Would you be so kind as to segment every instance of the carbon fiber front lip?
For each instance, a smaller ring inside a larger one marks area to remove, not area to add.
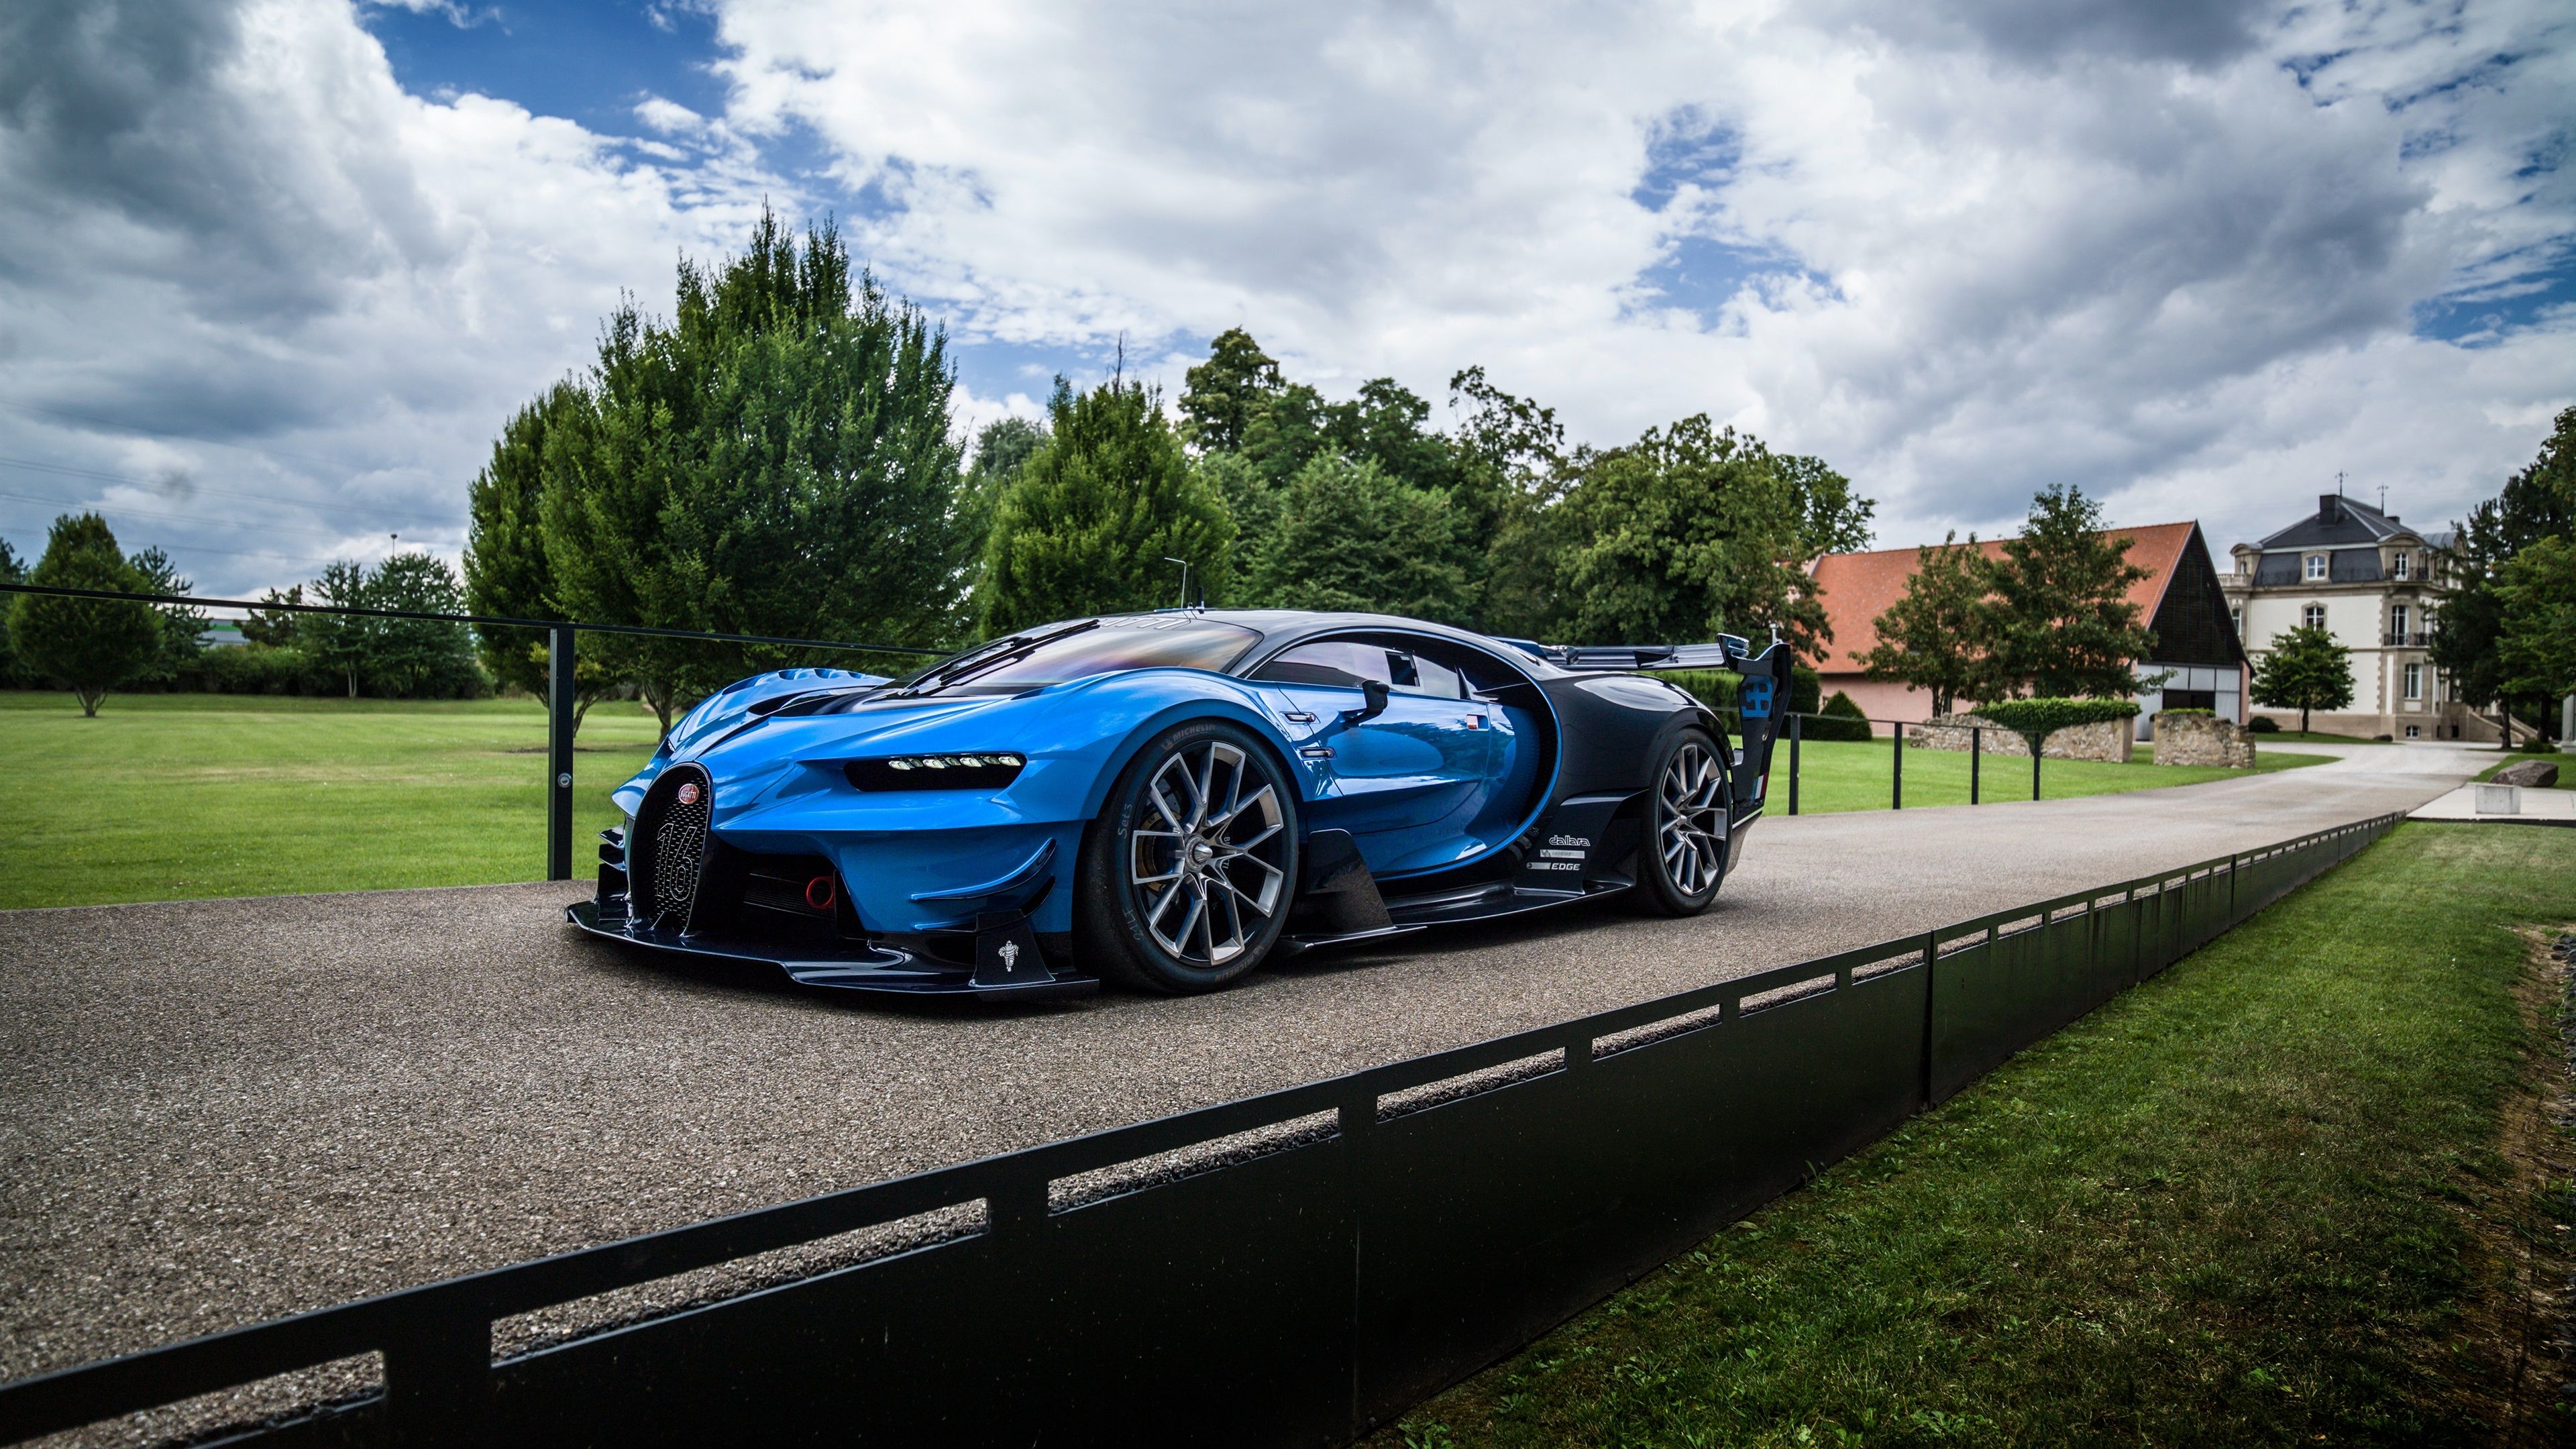
[[[771,966],[797,984],[816,988],[899,995],[970,995],[989,1000],[1035,1001],[1085,998],[1098,993],[1098,978],[1069,973],[1023,984],[977,985],[968,968],[926,958],[898,947],[870,941],[837,951],[785,953],[770,943],[715,937],[692,937],[603,915],[598,900],[584,900],[566,906],[566,919],[584,932],[605,939],[656,950]]]

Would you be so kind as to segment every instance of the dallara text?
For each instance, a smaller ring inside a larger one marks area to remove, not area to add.
[[[769,962],[809,986],[1015,998],[1089,994],[1103,979],[1175,994],[1220,988],[1279,953],[1626,893],[1647,910],[1683,916],[1707,909],[1759,813],[1791,655],[1779,642],[1565,648],[1488,637],[1419,621],[1370,615],[1194,609],[1066,621],[991,641],[899,681],[829,670],[786,670],[743,680],[698,704],[617,796],[628,823],[604,834],[597,896],[568,912],[583,930],[644,946]],[[1708,706],[1652,671],[1685,667],[1735,672],[1740,722],[1733,736]]]

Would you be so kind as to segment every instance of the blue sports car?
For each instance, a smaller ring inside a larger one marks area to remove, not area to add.
[[[639,945],[771,963],[808,986],[1014,998],[1089,995],[1103,979],[1167,994],[1215,990],[1277,953],[1525,911],[1623,891],[1651,912],[1692,915],[1708,907],[1760,811],[1791,651],[1727,636],[1714,644],[1559,648],[1378,615],[1197,609],[1070,620],[987,642],[901,680],[812,668],[764,673],[711,695],[680,720],[645,769],[615,792],[628,823],[603,835],[597,897],[568,909],[576,926]],[[1655,669],[1719,668],[1740,674],[1738,733]]]

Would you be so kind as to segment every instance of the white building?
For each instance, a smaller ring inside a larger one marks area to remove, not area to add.
[[[2399,518],[2337,494],[2320,496],[2318,512],[2260,541],[2233,547],[2234,571],[2219,580],[2241,641],[2257,668],[2279,634],[2304,625],[2323,625],[2352,653],[2353,701],[2347,710],[2312,714],[2312,727],[2329,732],[2367,736],[2495,741],[2497,726],[2454,700],[2432,663],[2427,648],[2447,586],[2443,559],[2453,540],[2449,530],[2421,532],[2403,526]],[[2297,728],[2297,710],[2260,709],[2288,728]]]

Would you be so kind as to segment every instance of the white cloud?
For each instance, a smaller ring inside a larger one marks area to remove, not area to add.
[[[721,160],[673,175],[572,124],[473,93],[439,103],[401,92],[378,45],[335,0],[265,0],[245,5],[25,5],[0,22],[0,403],[0,455],[141,479],[175,468],[207,485],[183,510],[104,480],[0,466],[0,504],[23,551],[55,510],[26,498],[105,502],[127,543],[164,542],[211,593],[297,580],[335,554],[382,555],[395,532],[453,557],[463,543],[464,489],[508,413],[585,358],[622,288],[666,307],[674,255],[737,245],[764,192],[789,189]]]
[[[2576,315],[2529,312],[2531,272],[2576,237],[2569,29],[2543,0],[2479,0],[2432,17],[2411,9],[2059,0],[1613,5],[1029,6],[716,0],[725,106],[620,95],[646,136],[613,139],[472,91],[405,94],[348,0],[209,0],[157,6],[32,0],[0,15],[0,452],[141,482],[0,471],[0,493],[116,498],[136,517],[207,518],[189,565],[225,588],[286,581],[395,530],[455,550],[465,484],[509,410],[584,358],[621,289],[666,306],[673,256],[731,249],[764,196],[793,217],[836,205],[860,254],[997,364],[957,398],[962,423],[1038,410],[1051,364],[1117,338],[1174,388],[1194,340],[1238,323],[1328,390],[1391,373],[1436,401],[1464,363],[1559,408],[1578,436],[1604,443],[1697,410],[1829,458],[1882,500],[1883,542],[2008,523],[2037,483],[2080,481],[2128,521],[2199,515],[2218,544],[2271,529],[2342,470],[2413,520],[2455,515],[2530,456],[2553,408],[2576,398]],[[2476,346],[2416,335],[2437,312]],[[0,520],[44,513],[0,497]],[[791,178],[816,153],[833,174]]]
[[[2531,453],[2535,429],[2494,423],[2576,395],[2576,357],[2566,319],[2470,350],[2411,335],[2413,308],[2576,230],[2565,179],[2528,170],[2533,153],[2566,149],[2564,96],[2576,90],[2565,29],[2541,4],[2476,5],[2444,24],[2399,11],[2075,4],[1764,6],[1199,8],[835,5],[733,0],[721,9],[738,126],[811,125],[835,151],[846,183],[892,201],[865,237],[897,283],[954,304],[966,336],[1061,344],[1250,328],[1303,375],[1342,385],[1388,371],[1430,395],[1465,361],[1562,407],[1578,432],[1604,441],[1701,409],[1837,461],[1886,502],[1887,538],[2010,520],[2036,483],[2081,481],[2129,517],[2201,514],[2218,534],[2266,528],[2341,466],[2428,511],[2456,510]],[[1748,269],[1685,308],[1655,296],[1656,267],[1687,236],[1724,244]],[[1654,177],[1669,199],[1636,196],[1652,162],[1696,133],[1708,172]]]

